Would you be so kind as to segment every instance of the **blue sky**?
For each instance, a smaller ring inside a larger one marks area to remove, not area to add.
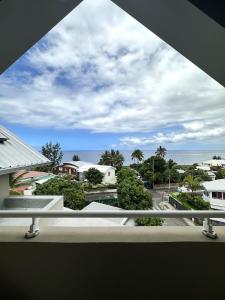
[[[154,149],[160,144],[170,149],[224,149],[225,131],[224,119],[225,105],[225,89],[168,45],[110,1],[106,0],[93,1],[85,0],[0,77],[0,122],[37,148],[49,141],[59,141],[65,150],[100,150],[108,148],[131,149],[135,148]]]

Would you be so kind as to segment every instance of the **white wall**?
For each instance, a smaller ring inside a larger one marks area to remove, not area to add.
[[[106,183],[110,183],[112,184],[116,183],[115,169],[113,168],[109,168],[105,174],[104,173],[103,181],[101,182],[108,184]]]
[[[5,198],[5,197],[9,196],[9,176],[8,174],[6,175],[0,175],[0,200]]]

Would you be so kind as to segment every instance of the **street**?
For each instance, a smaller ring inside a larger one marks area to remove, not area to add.
[[[161,210],[160,203],[163,201],[165,201],[165,199],[163,199],[163,194],[165,195],[166,193],[162,191],[149,190],[152,194],[153,198],[153,209],[157,210]],[[176,218],[165,218],[164,221],[163,226],[188,226],[184,219]]]

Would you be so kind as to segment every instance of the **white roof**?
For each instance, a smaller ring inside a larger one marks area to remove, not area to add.
[[[80,173],[88,171],[90,168],[94,168],[98,170],[102,173],[106,173],[110,168],[116,169],[111,166],[99,165],[92,164],[90,165],[85,165],[79,168],[78,167],[78,172],[82,172]]]
[[[83,161],[72,161],[68,162],[66,162],[62,163],[65,165],[69,164],[67,165],[71,165],[78,168],[82,167],[86,165],[94,165],[94,164],[89,162]]]
[[[41,165],[51,162],[49,160],[36,150],[26,144],[16,136],[4,127],[0,126],[0,175],[3,174],[12,173],[20,169],[24,169]]]
[[[122,226],[126,223],[127,219],[128,218],[58,218],[53,220],[52,220],[51,224],[48,225],[51,226],[72,227],[105,227],[118,226]],[[91,202],[91,203],[81,210],[85,211],[106,210],[122,210],[119,208],[95,202]],[[71,209],[65,208],[63,209],[66,211],[71,211]]]
[[[206,171],[210,171],[211,170],[209,166],[197,166],[196,169]]]
[[[184,174],[186,172],[182,169],[177,169],[176,171],[180,174]]]
[[[225,179],[219,179],[217,180],[211,181],[207,181],[202,183],[203,187],[209,192],[214,192],[212,191],[219,192],[225,192]]]
[[[220,160],[216,159],[213,159],[205,161],[202,163],[205,164],[213,166],[220,166],[225,165],[225,160],[223,159],[218,159]]]

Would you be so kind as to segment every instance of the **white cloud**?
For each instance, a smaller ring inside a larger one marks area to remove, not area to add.
[[[99,1],[85,0],[59,24],[38,44],[29,51],[23,59],[24,66],[31,66],[24,71],[10,72],[0,77],[0,118],[5,121],[35,127],[44,127],[86,129],[95,132],[138,133],[159,132],[148,138],[126,137],[120,140],[124,144],[140,144],[145,145],[153,143],[175,142],[184,140],[201,139],[207,139],[213,136],[224,136],[224,129],[219,125],[223,123],[225,93],[224,88],[148,30],[110,1]],[[169,133],[163,133],[161,128],[180,128]]]

